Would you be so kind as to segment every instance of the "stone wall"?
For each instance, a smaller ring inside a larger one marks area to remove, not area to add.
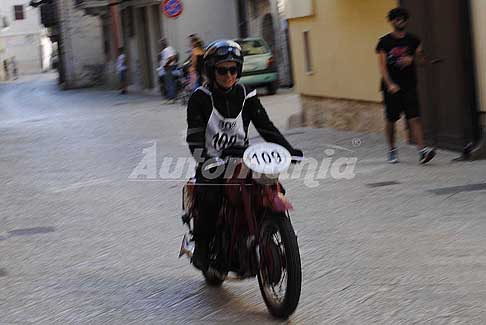
[[[87,87],[104,83],[104,79],[105,57],[103,49],[103,38],[101,20],[99,16],[93,16],[87,15],[83,9],[75,6],[73,0],[61,0],[59,4],[60,27],[62,40],[62,54],[64,58],[66,77],[64,88],[76,88]]]
[[[263,29],[263,23],[265,16],[272,15],[273,23],[273,32],[274,46],[273,50],[278,62],[279,81],[281,85],[290,86],[293,84],[291,73],[288,39],[287,38],[286,31],[287,25],[282,23],[284,13],[279,11],[279,6],[281,6],[282,0],[252,0],[247,3],[248,13],[247,18],[249,29],[249,37],[260,37],[265,39],[265,32]]]
[[[6,49],[3,55],[4,58],[8,59],[15,58],[18,74],[19,75],[38,73],[42,72],[41,47],[41,33],[34,33],[32,34],[19,34],[9,35],[1,37]]]
[[[3,45],[4,51],[2,55],[3,59],[8,59],[15,58],[18,75],[27,74],[38,73],[42,72],[43,68],[41,46],[41,40],[45,34],[45,30],[40,22],[40,10],[28,6],[29,1],[7,0],[0,0],[0,17],[5,16],[8,22],[8,28],[4,29],[0,25],[0,41]],[[23,5],[24,19],[14,20],[13,9],[14,5]],[[3,62],[0,62],[3,68]]]
[[[269,0],[252,0],[248,2],[248,16],[249,36],[255,36],[262,37],[262,23],[263,17],[267,14],[271,14],[271,6]]]
[[[326,98],[310,96],[301,96],[303,111],[301,118],[300,118],[302,126],[320,128],[333,128],[338,130],[349,131],[364,132],[383,133],[385,121],[384,118],[384,109],[382,103],[340,99]],[[397,126],[397,135],[399,139],[406,139],[405,124],[402,120]]]

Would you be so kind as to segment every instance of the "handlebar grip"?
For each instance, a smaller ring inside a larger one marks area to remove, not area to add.
[[[292,156],[291,159],[291,163],[294,164],[298,164],[305,160],[305,158],[300,156]]]

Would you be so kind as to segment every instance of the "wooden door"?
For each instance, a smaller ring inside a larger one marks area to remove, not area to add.
[[[469,11],[468,0],[402,0],[401,5],[409,10],[412,16],[410,20],[410,31],[421,38],[426,55],[430,59],[442,59],[440,63],[419,67],[419,86],[420,98],[427,142],[440,147],[455,150],[462,150],[466,144],[473,141],[475,137],[475,131],[478,127],[479,121],[477,114],[472,48],[471,43],[471,23],[469,17]]]

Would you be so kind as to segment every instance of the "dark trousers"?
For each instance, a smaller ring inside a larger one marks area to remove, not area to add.
[[[165,83],[164,79],[165,80],[164,76],[159,76],[159,82],[160,92],[163,97],[165,97]]]
[[[208,241],[216,234],[216,227],[221,207],[223,192],[223,182],[222,178],[212,179],[208,179],[203,176],[200,169],[196,173],[197,186],[196,189],[196,201],[198,214],[195,219],[194,228],[194,238],[196,242],[201,241]]]
[[[171,66],[167,68],[166,67],[164,78],[165,90],[166,98],[171,100],[176,98],[177,93],[176,84],[176,79],[174,75],[173,74],[174,68],[175,67]]]

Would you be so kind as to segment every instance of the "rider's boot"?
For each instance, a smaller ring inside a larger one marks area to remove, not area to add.
[[[195,267],[204,272],[208,271],[209,263],[209,241],[207,240],[198,240],[195,244],[195,249],[192,258],[192,263]]]

